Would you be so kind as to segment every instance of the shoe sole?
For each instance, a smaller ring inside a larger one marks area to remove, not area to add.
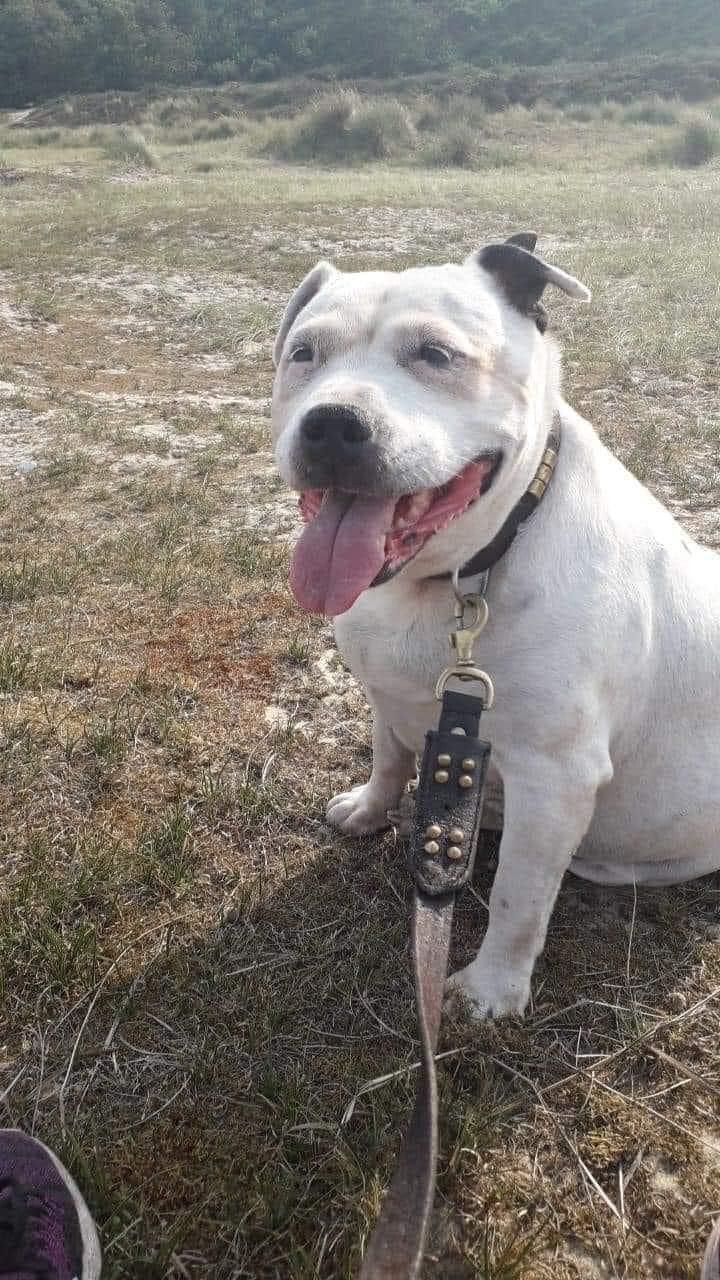
[[[51,1160],[72,1198],[79,1220],[83,1250],[83,1271],[77,1280],[99,1280],[101,1273],[102,1254],[97,1230],[84,1198],[74,1179],[53,1151],[38,1139],[33,1137],[33,1141],[37,1143]]]

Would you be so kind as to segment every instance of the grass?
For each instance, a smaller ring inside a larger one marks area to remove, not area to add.
[[[646,146],[666,147],[698,113],[673,100],[674,122],[642,118],[649,100],[577,119],[555,102],[494,113],[463,91],[440,102],[425,94],[410,103],[411,143],[391,160],[372,160],[370,144],[336,168],[257,154],[294,121],[256,114],[235,132],[206,136],[207,103],[168,98],[137,123],[162,167],[144,170],[106,155],[107,124],[12,133],[12,162],[24,179],[5,188],[0,216],[0,308],[5,324],[0,382],[0,812],[1,1120],[32,1128],[71,1164],[100,1222],[109,1280],[347,1277],[354,1272],[406,1124],[417,1052],[406,951],[408,885],[402,856],[389,836],[354,844],[328,831],[321,816],[327,795],[365,776],[370,733],[363,700],[333,653],[329,628],[298,613],[285,584],[296,506],[276,480],[269,451],[270,337],[290,290],[319,255],[350,269],[446,260],[518,228],[537,228],[546,255],[593,286],[592,308],[551,305],[565,353],[567,396],[701,540],[720,546],[717,500],[717,176],[713,165],[646,167]],[[608,892],[569,879],[562,890],[527,1021],[473,1029],[449,1020],[443,1027],[441,1168],[427,1275],[566,1280],[596,1274],[690,1278],[720,1199],[717,1036],[717,878],[667,891]],[[477,946],[492,869],[484,864],[459,906],[452,964],[465,964]],[[456,137],[457,155],[434,160]]]
[[[29,683],[33,667],[33,657],[30,651],[8,639],[0,646],[0,693],[12,694]]]

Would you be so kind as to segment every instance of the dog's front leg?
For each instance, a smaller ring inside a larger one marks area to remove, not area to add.
[[[511,769],[504,772],[505,800],[504,828],[499,851],[499,863],[489,902],[489,917],[486,935],[474,961],[448,979],[448,993],[461,992],[478,1018],[524,1012],[529,999],[531,977],[535,961],[543,949],[548,923],[564,872],[590,824],[598,785],[603,781],[602,772],[579,759],[562,764],[541,755],[514,761]]]
[[[333,797],[327,807],[327,821],[347,834],[359,835],[372,833],[388,826],[388,810],[396,808],[407,782],[416,774],[416,756],[401,743],[388,723],[375,709],[373,720],[373,762],[371,775],[368,782]]]

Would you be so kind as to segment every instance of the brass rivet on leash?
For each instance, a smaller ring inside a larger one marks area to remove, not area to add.
[[[449,773],[444,769],[440,769],[435,772],[434,778],[437,783],[443,784],[448,782],[449,778]]]
[[[463,844],[465,832],[460,827],[454,827],[449,832],[449,839],[453,845]]]
[[[447,767],[451,765],[452,760],[450,755],[445,753],[441,753],[437,758],[437,764],[443,767]]]
[[[431,840],[438,839],[442,834],[442,830],[440,826],[432,822],[426,829],[425,835]]]
[[[464,789],[470,788],[473,784],[472,778],[469,774],[465,773],[460,775],[459,780],[459,786]]]
[[[448,858],[454,861],[459,860],[463,857],[463,852],[458,846],[452,845],[447,848],[447,854]]]
[[[433,856],[438,854],[440,850],[440,847],[437,841],[431,840],[424,844],[424,851],[428,854]]]
[[[475,759],[471,758],[465,758],[462,762],[462,769],[467,771],[471,771],[475,769],[476,765]]]

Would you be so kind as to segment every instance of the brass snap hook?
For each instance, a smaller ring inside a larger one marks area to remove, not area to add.
[[[468,625],[462,625],[450,635],[450,642],[458,654],[458,664],[471,664],[473,660],[472,656],[475,642],[487,623],[489,615],[488,605],[484,597],[477,594],[473,594],[463,597],[463,606],[458,621],[464,624],[466,610],[471,609],[475,612]]]
[[[459,568],[452,574],[452,583],[456,601],[454,612],[458,627],[449,635],[450,642],[457,654],[457,661],[441,673],[436,686],[436,698],[441,701],[447,681],[454,676],[462,680],[475,680],[482,683],[485,691],[484,702],[485,709],[490,709],[494,699],[494,691],[491,679],[484,671],[474,665],[473,652],[475,642],[488,621],[489,611],[484,594],[486,582],[483,583],[480,591],[463,595],[459,587]],[[466,615],[470,611],[471,615],[466,624]]]

